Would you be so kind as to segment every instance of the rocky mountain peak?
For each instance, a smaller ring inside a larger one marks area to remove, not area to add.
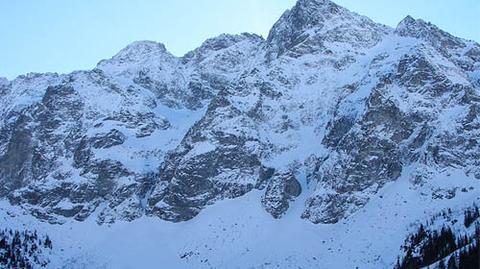
[[[421,19],[415,19],[409,15],[402,20],[398,25],[395,32],[400,35],[406,37],[418,38],[431,44],[441,50],[462,47],[464,44],[463,40],[452,35],[442,30],[435,25],[429,22],[427,22]]]
[[[335,6],[339,7],[335,3],[329,0],[298,0],[295,7],[293,8],[300,8],[308,10],[317,10],[323,9],[327,7]]]
[[[417,37],[417,38],[436,27],[432,24],[428,23],[421,19],[416,19],[409,15],[408,15],[399,23],[396,29],[396,32],[403,36],[413,37]]]
[[[168,52],[164,44],[152,41],[137,41],[128,45],[110,59],[100,61],[97,68],[105,70],[112,66],[122,66],[126,64],[145,64],[146,62],[155,61],[174,58],[174,56]]]
[[[411,15],[408,15],[398,24],[397,29],[410,26],[411,25],[417,23],[417,20],[412,17]]]
[[[382,35],[388,31],[386,26],[375,23],[368,18],[357,14],[346,9],[328,0],[299,0],[295,6],[290,10],[286,11],[274,25],[269,34],[267,41],[270,51],[269,58],[282,55],[300,45],[302,47],[293,53],[294,57],[298,57],[306,52],[319,51],[323,48],[325,48],[324,43],[343,43],[353,47],[370,47],[378,43]]]
[[[161,53],[166,53],[167,51],[165,45],[161,43],[153,41],[135,41],[137,42],[133,42],[123,49],[113,57],[116,58],[125,58],[130,56],[139,55],[143,55]]]
[[[330,19],[337,14],[338,14],[341,9],[339,6],[328,0],[299,0],[295,6],[291,10],[287,10],[275,24],[269,34],[267,41],[270,43],[280,42],[287,43],[283,46],[288,47],[293,42],[296,37],[304,31],[315,26],[321,26],[326,21]],[[284,49],[280,43],[276,46],[280,46],[280,50]]]
[[[9,83],[8,79],[4,78],[5,77],[0,77],[0,86],[3,85],[5,85]]]
[[[194,50],[189,52],[182,57],[183,62],[185,63],[193,59],[197,63],[203,60],[211,54],[227,49],[240,43],[245,42],[249,44],[261,43],[265,42],[264,41],[263,37],[255,34],[245,33],[235,35],[231,34],[222,34],[216,37],[208,39],[204,42],[203,42],[201,46]]]
[[[291,9],[290,12],[291,23],[299,29],[305,29],[319,24],[324,23],[336,16],[341,15],[341,11],[347,11],[336,4],[328,0],[299,0],[294,8]]]
[[[197,49],[199,50],[203,50],[201,49],[208,50],[206,49],[213,50],[219,50],[224,49],[237,43],[246,40],[259,41],[263,40],[263,38],[257,35],[248,33],[244,33],[236,35],[228,34],[222,34],[216,37],[208,39]]]
[[[0,96],[4,94],[6,92],[6,88],[8,88],[10,83],[6,78],[0,77]]]

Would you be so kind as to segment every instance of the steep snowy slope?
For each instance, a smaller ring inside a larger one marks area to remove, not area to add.
[[[480,45],[451,35],[426,22],[407,17],[395,29],[379,24],[326,0],[299,0],[291,10],[286,11],[272,29],[267,39],[252,34],[222,35],[205,41],[200,47],[180,58],[170,54],[162,44],[149,41],[134,42],[110,59],[101,61],[94,70],[65,74],[29,74],[10,81],[0,79],[0,193],[4,225],[35,227],[50,234],[59,247],[54,250],[51,266],[79,267],[142,268],[161,264],[170,268],[198,267],[205,268],[318,268],[391,268],[402,254],[401,247],[414,225],[448,208],[458,213],[478,200],[480,187]],[[96,238],[83,242],[86,231]]]
[[[99,226],[92,218],[84,222],[69,221],[62,225],[52,225],[36,220],[3,202],[0,219],[3,224],[18,227],[25,226],[48,234],[53,242],[50,268],[187,268],[371,268],[392,268],[402,252],[401,247],[409,234],[417,230],[418,222],[424,223],[443,209],[451,208],[455,215],[450,221],[458,222],[457,229],[463,229],[463,209],[472,205],[472,201],[480,202],[479,188],[451,199],[435,198],[427,194],[433,188],[466,187],[476,186],[474,178],[464,178],[462,174],[450,174],[446,172],[428,185],[412,188],[408,178],[402,177],[394,183],[389,183],[361,210],[346,220],[335,224],[313,224],[299,218],[304,206],[303,202],[306,197],[300,196],[281,220],[272,218],[258,202],[262,191],[254,191],[238,199],[222,201],[204,210],[195,218],[187,222],[173,223],[147,217],[130,222],[121,221],[114,224]],[[439,222],[438,227],[446,223]]]

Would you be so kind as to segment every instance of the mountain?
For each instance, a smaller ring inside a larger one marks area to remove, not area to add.
[[[110,59],[100,61],[94,70],[60,74],[27,74],[10,81],[0,78],[0,218],[5,226],[33,229],[48,233],[53,241],[49,266],[53,268],[149,268],[157,266],[172,268],[318,268],[394,268],[398,258],[407,258],[407,237],[433,216],[445,211],[443,224],[474,238],[475,228],[459,225],[465,210],[480,201],[480,44],[453,36],[425,21],[408,16],[394,29],[352,12],[328,0],[299,0],[293,8],[285,12],[274,25],[266,39],[253,34],[223,35],[207,40],[198,48],[179,58],[169,53],[163,44],[150,41],[133,42]]]

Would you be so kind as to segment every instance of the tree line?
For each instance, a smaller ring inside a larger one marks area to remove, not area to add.
[[[53,250],[53,244],[51,240],[48,236],[39,236],[37,231],[29,231],[27,230],[21,231],[9,229],[0,230],[0,268],[23,269],[29,269],[37,267],[44,267],[48,265],[49,261],[44,254],[45,250]]]
[[[471,227],[475,227],[474,233],[470,232],[463,234],[458,234],[450,226],[456,222],[445,222],[443,226],[439,229],[427,229],[425,225],[421,224],[415,232],[408,236],[406,242],[402,248],[404,254],[402,258],[398,258],[395,269],[435,268],[444,269],[480,269],[479,247],[480,243],[480,216],[478,208],[475,204],[464,211],[464,225],[466,230]],[[451,210],[443,213],[444,217],[451,213]],[[427,223],[433,224],[434,220],[431,220]]]

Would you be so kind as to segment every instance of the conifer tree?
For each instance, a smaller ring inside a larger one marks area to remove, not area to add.
[[[446,269],[445,263],[443,259],[441,260],[440,261],[438,265],[438,269]]]
[[[449,260],[448,263],[447,268],[450,269],[458,269],[457,263],[456,260],[456,256],[454,255],[452,255]]]

